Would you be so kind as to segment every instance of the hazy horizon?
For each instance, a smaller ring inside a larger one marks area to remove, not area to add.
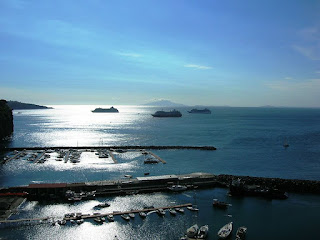
[[[167,99],[190,106],[200,105],[211,106],[259,107],[267,105],[285,107],[319,107],[320,77],[320,2],[316,1],[236,1],[159,1],[103,1],[97,0],[89,2],[69,1],[43,1],[1,0],[0,5],[0,23],[1,75],[0,98],[43,105],[88,104],[140,105],[158,99]]]

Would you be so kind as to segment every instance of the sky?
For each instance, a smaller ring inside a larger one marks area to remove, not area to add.
[[[89,1],[79,0],[32,1],[14,0],[0,0],[0,98],[25,102],[50,105],[61,104],[142,104],[160,99],[166,99],[187,105],[230,106],[261,106],[266,105],[296,107],[320,107],[320,1],[312,0],[260,0],[227,0],[223,1],[213,0],[145,0],[93,0]]]

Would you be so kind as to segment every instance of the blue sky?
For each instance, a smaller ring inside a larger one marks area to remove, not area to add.
[[[246,106],[274,105],[279,106],[320,107],[320,1],[272,1],[247,1],[181,0],[113,1],[40,1],[0,0],[0,98],[44,104],[140,104],[159,99],[168,99],[172,101],[187,104]]]

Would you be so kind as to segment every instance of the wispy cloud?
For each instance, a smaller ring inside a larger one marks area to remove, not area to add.
[[[298,36],[297,43],[293,44],[292,47],[294,50],[306,57],[312,60],[320,60],[320,27],[309,27],[301,30],[297,33]]]
[[[286,78],[285,76],[285,80],[292,80],[292,77],[287,76]]]
[[[270,88],[275,90],[288,91],[286,92],[295,91],[306,91],[304,90],[319,91],[320,89],[320,79],[308,79],[310,80],[301,81],[297,82],[281,80],[282,81],[275,81],[267,83],[265,85]]]
[[[142,55],[137,53],[131,52],[119,52],[116,54],[127,57],[138,58],[142,57]]]
[[[198,69],[205,70],[212,69],[212,67],[203,65],[191,64],[187,64],[185,65],[184,66],[184,67]]]

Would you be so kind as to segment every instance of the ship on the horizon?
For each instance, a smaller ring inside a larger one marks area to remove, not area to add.
[[[118,109],[117,109],[112,106],[112,107],[107,109],[101,108],[97,108],[91,112],[105,113],[103,112],[112,113],[117,113],[119,112]]]
[[[182,116],[181,112],[174,109],[175,110],[170,111],[166,112],[168,111],[158,111],[151,115],[154,117],[180,117]]]
[[[205,108],[206,109],[193,109],[190,111],[188,111],[188,113],[192,113],[205,114],[211,114],[211,111],[209,109]]]

